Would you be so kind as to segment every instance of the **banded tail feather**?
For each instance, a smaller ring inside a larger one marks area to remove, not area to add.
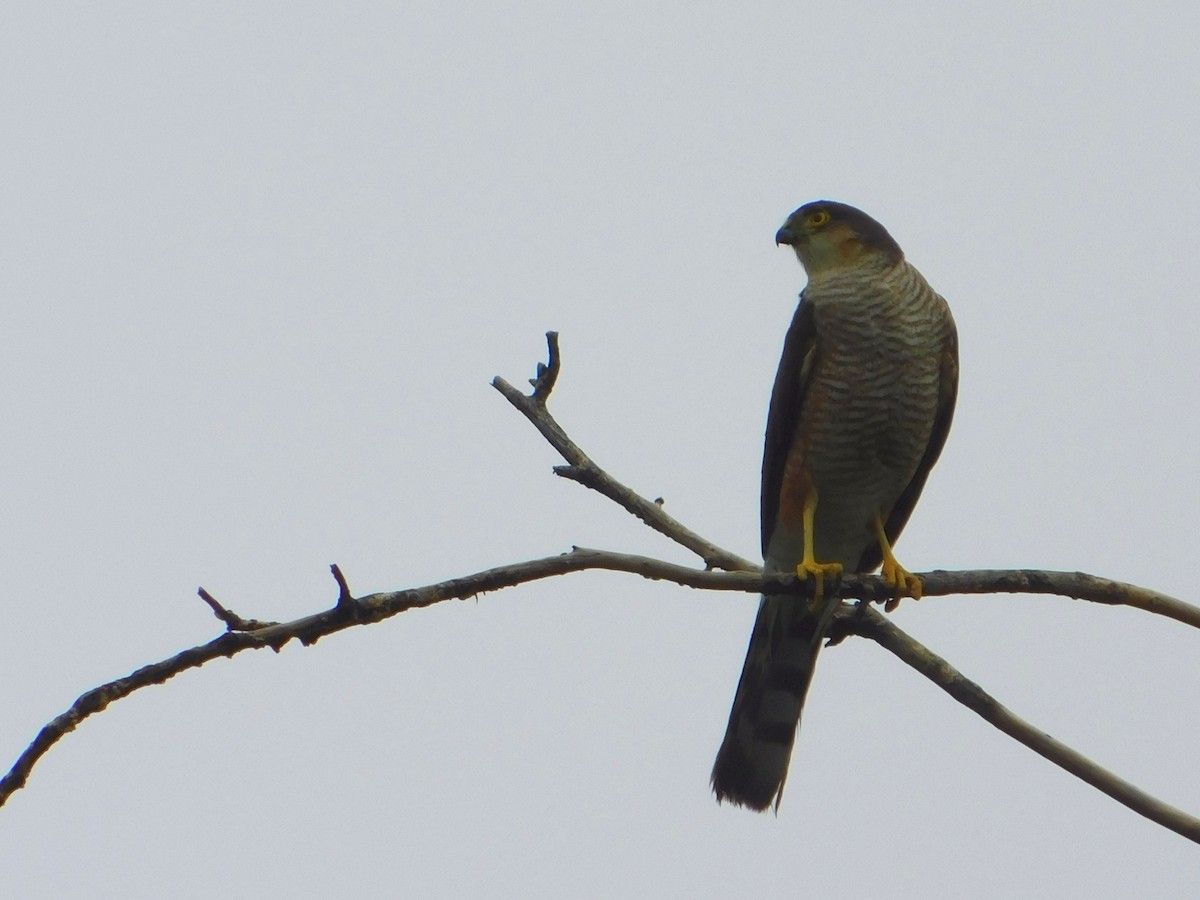
[[[791,595],[762,596],[727,727],[712,773],[711,784],[718,800],[762,811],[780,802],[802,709],[815,668],[817,657],[839,602],[837,597],[826,598],[820,610],[813,611],[807,598]]]

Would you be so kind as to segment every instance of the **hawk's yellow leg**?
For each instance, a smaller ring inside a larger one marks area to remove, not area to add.
[[[818,498],[816,490],[812,489],[806,493],[803,509],[803,558],[796,568],[796,575],[803,580],[812,574],[816,581],[816,587],[812,601],[813,608],[821,604],[823,598],[824,576],[838,576],[844,571],[841,563],[820,563],[816,561],[814,549],[814,532],[815,514]]]
[[[897,589],[895,597],[887,602],[884,609],[890,613],[897,607],[903,597],[908,596],[920,600],[923,586],[920,578],[905,570],[896,559],[886,535],[882,517],[876,514],[874,521],[875,532],[883,557],[881,573],[883,578]]]

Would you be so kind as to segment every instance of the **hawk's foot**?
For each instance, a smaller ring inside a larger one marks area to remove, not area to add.
[[[839,563],[818,563],[807,554],[805,558],[796,566],[796,576],[801,579],[807,579],[810,575],[814,577],[816,583],[813,597],[811,603],[814,611],[823,604],[824,592],[824,580],[826,576],[836,579],[843,573],[843,566]]]
[[[897,608],[904,597],[911,597],[916,600],[921,599],[923,587],[921,579],[908,571],[896,560],[885,531],[882,518],[876,515],[874,522],[875,530],[882,557],[881,575],[895,590],[895,595],[885,603],[885,612],[892,612]]]
[[[916,600],[921,599],[923,586],[921,579],[906,570],[897,562],[893,556],[889,553],[883,564],[881,572],[883,579],[893,586],[896,592],[894,597],[888,600],[885,605],[885,611],[892,612],[897,608],[904,597],[910,597]]]

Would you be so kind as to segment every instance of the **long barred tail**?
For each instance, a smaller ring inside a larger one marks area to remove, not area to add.
[[[763,811],[780,800],[805,697],[815,669],[816,660],[838,604],[838,597],[827,598],[820,609],[813,611],[805,598],[785,595],[762,596],[726,731],[712,771],[711,783],[717,799]]]

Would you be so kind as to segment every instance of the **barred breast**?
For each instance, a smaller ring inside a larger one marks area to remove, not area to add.
[[[793,447],[800,453],[819,496],[814,533],[816,558],[823,562],[839,562],[852,571],[872,538],[871,524],[875,514],[886,516],[912,478],[928,446],[938,407],[940,358],[947,340],[947,305],[914,267],[903,260],[887,268],[869,265],[844,270],[809,282],[804,298],[814,306],[818,348],[810,375],[809,391]]]

